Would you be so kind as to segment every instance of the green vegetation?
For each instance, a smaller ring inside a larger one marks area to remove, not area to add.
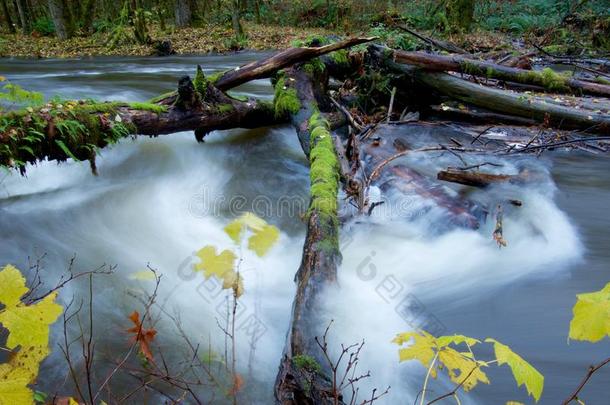
[[[292,113],[293,114],[299,111],[301,104],[297,95],[296,89],[287,86],[284,75],[280,74],[275,84],[274,108],[276,117],[282,117]]]
[[[320,248],[330,251],[338,251],[338,221],[337,217],[339,180],[339,165],[336,155],[328,121],[324,119],[317,112],[311,116],[309,121],[310,143],[310,196],[309,215],[316,214],[321,223],[327,227],[324,238],[317,244]]]
[[[295,355],[292,360],[296,367],[300,369],[303,369],[309,372],[314,373],[321,373],[321,367],[319,363],[312,357],[308,355]]]
[[[22,27],[19,14],[14,2],[7,2],[7,15],[2,16],[7,34],[17,26],[22,33],[13,40],[4,42],[4,52],[9,55],[30,56],[40,54],[47,56],[75,55],[76,45],[85,45],[82,52],[101,54],[155,54],[161,41],[169,40],[177,53],[229,51],[247,48],[266,49],[271,47],[284,48],[288,46],[318,46],[328,43],[329,34],[344,35],[348,32],[363,31],[378,36],[391,47],[408,51],[427,46],[413,36],[396,28],[400,23],[436,37],[448,37],[459,45],[492,47],[508,44],[506,36],[526,36],[553,53],[579,52],[584,46],[610,50],[610,13],[605,0],[576,1],[556,0],[475,1],[471,0],[448,0],[443,2],[424,0],[363,2],[354,0],[334,1],[308,0],[278,0],[245,2],[225,0],[210,3],[202,0],[149,2],[136,0],[122,3],[121,7],[99,0],[89,0],[89,4],[96,3],[91,14],[73,0],[66,1],[77,12],[52,13],[47,2],[26,2],[29,13],[37,16],[33,23]],[[59,37],[65,44],[52,41],[52,35]],[[14,22],[9,30],[8,20]]]
[[[83,102],[55,99],[34,109],[30,106],[21,110],[8,112],[0,116],[0,133],[8,135],[9,142],[3,143],[0,149],[0,166],[17,168],[23,172],[27,163],[33,163],[46,157],[60,161],[70,158],[77,161],[89,160],[95,172],[95,157],[98,149],[113,143],[134,133],[136,129],[132,124],[123,121],[120,114],[120,108],[126,108],[153,112],[159,114],[167,111],[167,107],[147,102],[97,102],[93,100]],[[38,104],[38,96],[27,95],[25,90],[20,89],[19,98],[9,98],[20,101],[23,106],[34,99]]]

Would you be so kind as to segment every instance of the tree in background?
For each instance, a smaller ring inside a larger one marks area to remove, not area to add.
[[[55,32],[58,38],[62,40],[68,39],[73,34],[71,25],[67,16],[68,12],[65,6],[64,1],[60,0],[48,0],[49,13],[50,13],[55,28]]]
[[[446,6],[446,13],[450,30],[468,32],[472,26],[475,8],[475,0],[448,0]]]
[[[29,7],[26,0],[16,0],[16,2],[20,23],[23,35],[31,33],[31,15]]]
[[[175,21],[176,27],[181,28],[191,26],[192,22],[192,13],[191,2],[188,0],[175,0]]]
[[[11,18],[10,12],[7,5],[6,0],[2,0],[1,2],[2,10],[4,17],[5,23],[7,27],[8,32],[14,34],[16,31]]]

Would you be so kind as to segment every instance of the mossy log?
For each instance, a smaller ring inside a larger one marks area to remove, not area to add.
[[[207,132],[238,127],[253,128],[271,125],[286,119],[275,115],[272,103],[254,100],[244,102],[229,97],[209,83],[205,85],[205,96],[198,91],[187,76],[180,79],[178,93],[157,103],[126,103],[118,102],[96,103],[84,101],[68,101],[61,103],[49,103],[42,107],[12,112],[0,116],[0,166],[13,167],[25,170],[26,163],[35,163],[44,159],[62,161],[72,158],[76,160],[90,160],[94,170],[96,150],[133,134],[154,136],[190,130],[195,130],[200,138]]]
[[[278,403],[283,405],[312,404],[334,404],[334,397],[342,395],[336,392],[328,375],[329,367],[322,352],[315,339],[323,335],[325,327],[321,299],[323,291],[337,281],[337,268],[341,258],[338,243],[338,215],[339,163],[335,151],[329,123],[322,117],[314,94],[319,85],[314,84],[314,77],[324,76],[324,72],[315,72],[304,66],[288,70],[276,83],[276,111],[278,107],[278,100],[287,97],[293,101],[287,103],[293,124],[296,128],[305,152],[309,155],[310,169],[310,201],[307,216],[307,230],[301,263],[296,275],[297,291],[293,305],[292,316],[287,342],[275,385],[275,395]],[[320,365],[319,370],[306,370],[296,360],[302,357],[308,358]],[[310,139],[306,142],[302,139],[306,134]]]
[[[412,52],[394,51],[394,58],[396,62],[416,66],[429,71],[450,71],[506,81],[542,87],[548,91],[557,93],[572,92],[576,94],[589,94],[599,96],[610,97],[610,86],[602,84],[575,79],[547,68],[540,71],[515,68],[472,59],[456,55],[449,56],[432,54],[420,52]]]
[[[372,41],[376,37],[356,37],[319,47],[299,47],[287,49],[269,57],[240,67],[226,72],[215,82],[216,87],[222,90],[226,90],[255,79],[270,77],[279,70],[329,53]]]
[[[378,64],[396,72],[404,74],[410,84],[414,81],[425,87],[434,89],[439,94],[473,105],[504,114],[534,119],[538,123],[561,129],[575,129],[595,133],[606,133],[610,128],[610,115],[591,110],[581,109],[555,104],[552,99],[522,94],[494,88],[475,83],[444,73],[426,71],[411,65],[397,62],[393,50],[379,46],[372,45],[369,49],[370,57],[376,60]]]

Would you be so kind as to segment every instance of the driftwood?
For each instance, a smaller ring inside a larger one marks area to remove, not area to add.
[[[438,180],[462,184],[464,185],[483,188],[493,184],[504,183],[520,183],[531,179],[528,172],[524,172],[518,175],[494,174],[475,171],[469,171],[454,169],[450,169],[439,171],[437,175]]]
[[[505,114],[533,119],[540,123],[563,129],[578,129],[598,133],[606,133],[610,128],[610,115],[597,112],[569,107],[553,103],[552,100],[534,96],[528,97],[521,94],[493,88],[467,81],[445,73],[433,72],[427,72],[412,66],[394,61],[394,51],[374,45],[368,48],[372,56],[381,65],[400,73],[426,87],[431,88],[441,94],[463,102]]]
[[[562,92],[569,91],[599,96],[610,97],[610,86],[566,77],[549,70],[545,72],[528,70],[505,66],[455,55],[451,56],[438,55],[420,52],[412,52],[394,51],[395,62],[416,66],[429,71],[451,71],[524,84],[539,86],[553,92]]]

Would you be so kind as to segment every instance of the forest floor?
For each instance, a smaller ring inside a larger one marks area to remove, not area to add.
[[[375,36],[392,48],[409,51],[422,49],[426,43],[396,27],[386,25],[367,27],[359,32],[337,29],[267,25],[261,25],[250,22],[243,22],[247,38],[237,43],[231,26],[224,24],[210,24],[202,27],[178,29],[171,27],[162,31],[158,25],[149,26],[149,32],[153,45],[140,45],[135,43],[130,27],[123,36],[123,40],[111,47],[110,43],[114,33],[113,29],[86,36],[77,36],[65,41],[58,40],[55,36],[42,36],[35,32],[31,35],[10,34],[0,33],[0,57],[59,58],[94,56],[147,56],[156,54],[154,43],[167,40],[171,41],[173,51],[179,55],[218,53],[226,53],[242,50],[265,50],[286,49],[305,39],[320,36]],[[583,52],[589,53],[603,50],[593,44],[590,32],[558,27],[518,34],[485,29],[481,27],[474,27],[471,32],[458,34],[440,34],[434,31],[422,30],[418,32],[430,37],[442,39],[461,48],[467,53],[476,54],[497,51],[519,54],[537,48],[547,54],[576,55],[584,56]]]
[[[248,38],[242,45],[236,46],[232,29],[228,26],[216,25],[194,28],[160,30],[158,26],[153,26],[150,31],[153,42],[160,40],[170,40],[174,51],[180,55],[192,54],[225,53],[242,49],[262,50],[290,48],[292,41],[303,39],[315,35],[330,35],[334,32],[319,28],[306,28],[279,26],[259,25],[248,23],[243,23]],[[53,36],[0,34],[0,57],[20,57],[41,58],[93,56],[129,55],[136,56],[154,55],[155,51],[152,45],[148,46],[131,43],[123,43],[113,47],[108,45],[112,33],[108,31],[94,34],[86,37],[78,36],[62,42]]]

